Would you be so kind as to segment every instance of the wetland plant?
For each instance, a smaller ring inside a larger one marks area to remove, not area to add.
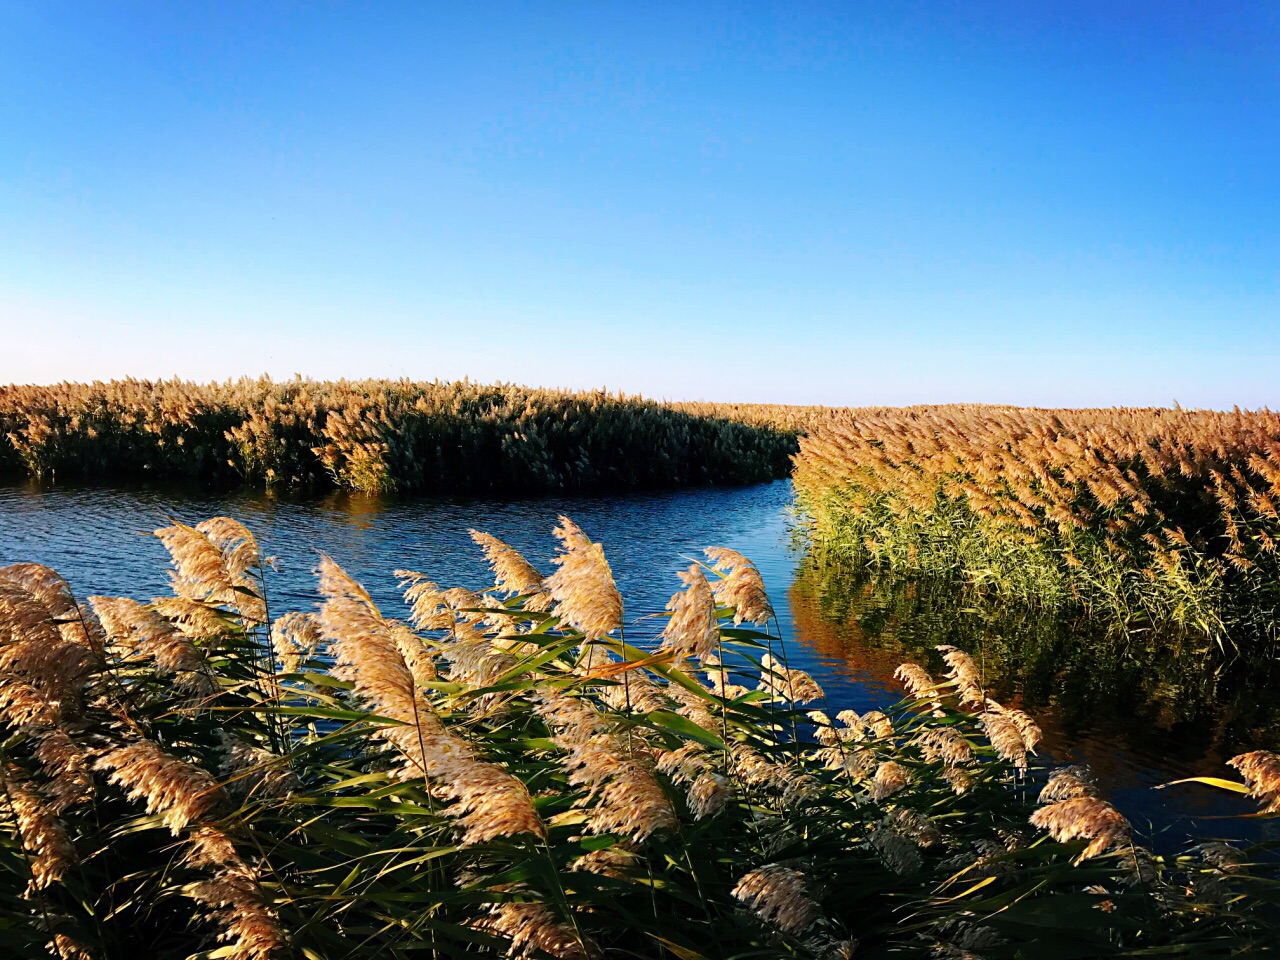
[[[1280,576],[1275,547],[1280,540],[1280,415],[1267,410],[1222,412],[1173,409],[1050,410],[969,405],[835,411],[801,437],[793,480],[816,549],[830,560],[878,565],[913,575],[954,576],[990,595],[1052,606],[1077,604],[1110,618],[1173,624],[1219,640],[1246,622],[1274,634]]]
[[[0,923],[8,956],[84,958],[324,958],[509,956],[535,958],[958,957],[1243,956],[1275,950],[1275,872],[1264,851],[1206,842],[1179,855],[1156,855],[1081,767],[1048,771],[1035,755],[1040,732],[1031,716],[993,700],[980,669],[961,650],[942,648],[945,676],[903,664],[904,700],[887,712],[829,714],[815,679],[788,665],[760,574],[740,553],[715,548],[687,568],[658,635],[636,636],[651,621],[629,622],[602,546],[561,517],[554,574],[546,575],[495,537],[474,534],[495,575],[489,589],[441,588],[425,572],[397,571],[406,607],[393,616],[331,558],[319,559],[316,610],[269,611],[271,571],[250,531],[226,517],[156,531],[172,558],[172,595],[146,600],[93,596],[82,602],[53,570],[29,563],[0,569]],[[1276,812],[1280,758],[1263,751],[1237,758],[1245,790]]]
[[[809,415],[805,409],[745,405],[665,404],[603,391],[578,392],[462,382],[272,380],[265,378],[209,383],[132,380],[40,386],[0,386],[0,475],[99,481],[156,480],[310,488],[332,486],[363,491],[492,492],[532,493],[765,481],[786,476],[795,446],[796,424]]]

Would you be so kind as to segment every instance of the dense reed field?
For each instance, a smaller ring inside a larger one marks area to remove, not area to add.
[[[936,652],[943,677],[910,663],[899,670],[907,698],[887,713],[829,715],[814,679],[786,665],[760,575],[746,558],[722,548],[689,565],[663,619],[629,623],[602,547],[562,517],[555,573],[546,576],[496,538],[474,534],[496,577],[488,590],[442,589],[421,572],[397,571],[407,608],[395,619],[328,556],[318,562],[319,612],[269,610],[271,574],[251,533],[227,517],[156,531],[173,558],[172,595],[147,601],[93,595],[83,604],[51,569],[25,563],[0,570],[0,720],[4,817],[0,835],[0,925],[9,956],[76,958],[348,958],[429,956],[713,958],[1256,956],[1276,951],[1276,870],[1263,851],[1207,842],[1178,855],[1156,855],[1079,767],[1047,771],[1034,756],[1040,734],[1032,717],[994,701],[975,662],[951,646]],[[1280,812],[1280,756],[1258,751],[1232,761],[1245,780],[1221,783]]]
[[[763,481],[787,476],[798,424],[815,415],[814,410],[753,405],[664,404],[602,391],[582,393],[464,382],[243,380],[218,383],[129,380],[83,384],[0,387],[0,475],[91,480],[146,479],[306,488],[331,485],[363,491],[496,492],[530,493]]]
[[[956,574],[994,594],[1053,604],[1077,602],[1129,619],[1134,614],[1220,636],[1229,610],[1253,610],[1260,627],[1273,636],[1279,573],[1275,549],[1280,536],[1280,415],[1267,411],[1231,413],[1169,409],[1043,410],[979,405],[835,411],[802,437],[793,478],[815,542],[822,552],[918,574]]]

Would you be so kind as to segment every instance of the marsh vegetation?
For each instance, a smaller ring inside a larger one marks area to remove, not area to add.
[[[603,391],[578,392],[462,382],[268,380],[264,378],[211,383],[136,380],[0,387],[0,475],[121,482],[127,480],[182,481],[211,485],[314,489],[332,487],[368,492],[401,491],[520,494],[756,482],[787,476],[798,424],[810,414],[805,409],[747,405],[665,404]]]
[[[750,560],[722,547],[690,561],[661,621],[630,621],[602,547],[565,517],[554,532],[560,547],[550,576],[486,533],[472,535],[495,575],[488,589],[442,588],[426,572],[398,571],[405,609],[386,611],[332,558],[317,563],[318,610],[280,611],[257,539],[224,516],[191,527],[176,523],[155,531],[172,557],[170,596],[79,598],[51,568],[22,563],[0,570],[0,664],[5,812],[0,901],[8,948],[21,955],[78,958],[223,956],[232,958],[504,955],[520,957],[1016,956],[1045,951],[1044,929],[1053,928],[1053,957],[1149,954],[1256,955],[1274,948],[1274,867],[1265,851],[1207,842],[1174,854],[1154,853],[1083,768],[1046,770],[1036,758],[1040,732],[1032,717],[995,699],[977,662],[944,645],[939,676],[912,662],[898,670],[905,698],[887,711],[829,713],[821,686],[787,662],[763,582]],[[1233,759],[1243,779],[1233,782],[1273,813],[1280,808],[1280,757],[1259,750]]]
[[[836,411],[801,438],[794,479],[816,549],[831,557],[906,573],[956,577],[987,597],[1057,607],[1076,606],[1121,623],[1169,624],[1224,642],[1239,632],[1274,636],[1280,580],[1276,548],[1280,533],[1280,415],[1267,411],[1229,413],[1157,409],[1053,410],[971,406]]]

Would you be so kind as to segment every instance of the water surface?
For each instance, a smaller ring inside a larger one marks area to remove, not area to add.
[[[950,642],[975,654],[1000,699],[1024,706],[1043,725],[1047,751],[1056,759],[1090,762],[1113,801],[1140,826],[1154,828],[1168,845],[1193,832],[1227,837],[1280,836],[1275,821],[1195,820],[1255,809],[1246,802],[1196,786],[1153,791],[1155,785],[1189,775],[1231,775],[1221,763],[1236,752],[1256,748],[1277,749],[1277,724],[1267,663],[1221,668],[1209,652],[1151,630],[1118,637],[1079,621],[1021,611],[980,610],[957,588],[820,568],[797,548],[790,521],[791,485],[784,481],[765,485],[595,497],[553,497],[511,501],[333,494],[319,498],[291,499],[250,492],[219,494],[163,489],[0,486],[0,563],[35,560],[59,570],[80,597],[95,593],[149,598],[167,592],[167,556],[150,531],[174,518],[193,523],[218,513],[235,516],[256,531],[264,550],[277,558],[270,599],[273,611],[313,609],[316,599],[312,570],[321,551],[334,557],[389,613],[400,614],[394,569],[417,569],[445,586],[481,587],[491,582],[483,558],[468,536],[469,527],[489,532],[513,545],[546,572],[556,545],[550,534],[559,514],[567,514],[605,547],[625,601],[629,640],[642,642],[660,632],[660,622],[643,618],[661,610],[679,584],[675,574],[706,546],[730,546],[756,561],[772,596],[792,665],[809,670],[827,690],[831,710],[884,707],[901,697],[891,672],[906,658],[936,667],[933,645]]]

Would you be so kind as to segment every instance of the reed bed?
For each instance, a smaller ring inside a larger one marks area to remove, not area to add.
[[[1128,621],[1135,615],[1221,637],[1232,611],[1254,610],[1265,630],[1274,623],[1280,532],[1280,415],[1266,410],[1222,412],[1158,409],[1049,410],[963,405],[834,412],[801,439],[793,477],[817,547],[826,554],[918,574],[957,575],[991,593],[1049,604],[1078,603]]]
[[[531,493],[763,481],[787,476],[798,420],[812,415],[768,406],[696,404],[668,405],[605,391],[575,392],[459,382],[270,380],[263,378],[207,384],[143,380],[0,387],[0,474],[83,480],[141,479],[309,488],[334,485],[362,491],[495,492]]]
[[[629,621],[602,547],[565,517],[554,531],[560,547],[550,576],[492,536],[474,534],[495,575],[489,589],[441,588],[423,572],[397,571],[406,605],[396,618],[328,556],[317,563],[319,607],[309,611],[270,610],[271,572],[251,532],[226,517],[191,526],[175,523],[156,532],[172,556],[172,595],[143,601],[94,595],[82,602],[52,569],[26,563],[0,569],[0,824],[0,919],[9,956],[77,958],[323,958],[503,956],[517,958],[937,957],[1259,955],[1276,950],[1274,869],[1260,851],[1207,842],[1178,855],[1156,855],[1081,767],[1047,770],[1035,755],[1040,732],[1032,718],[991,698],[979,666],[952,646],[936,651],[941,673],[904,663],[905,700],[888,712],[830,714],[820,685],[786,662],[767,594],[751,561],[723,547],[690,562],[662,620]],[[1261,751],[1234,759],[1242,779],[1223,782],[1277,811],[1280,757]]]

